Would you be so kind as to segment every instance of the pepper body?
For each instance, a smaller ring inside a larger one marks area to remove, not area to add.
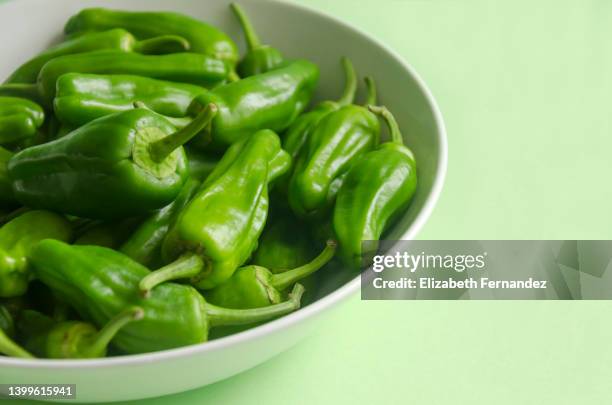
[[[81,126],[95,119],[115,113],[132,109],[136,101],[141,102],[150,109],[162,115],[170,117],[185,117],[188,112],[188,107],[196,96],[205,92],[204,88],[194,85],[158,80],[145,77],[126,75],[104,75],[69,73],[58,78],[56,87],[57,91],[53,104],[56,116],[63,124],[75,127]]]
[[[220,158],[216,155],[196,150],[193,148],[186,148],[189,164],[189,171],[191,177],[202,182],[205,181],[214,170],[219,162]]]
[[[114,10],[99,8],[88,8],[81,11],[72,17],[67,23],[64,30],[68,35],[119,28],[125,28],[140,39],[145,39],[165,35],[177,35],[183,37],[189,42],[191,51],[204,54],[227,62],[233,67],[238,59],[238,50],[236,45],[229,36],[217,28],[191,17],[182,14],[170,12],[143,12]]]
[[[0,145],[11,144],[29,138],[33,137],[44,123],[45,115],[43,109],[38,104],[26,99],[14,97],[0,97]]]
[[[287,64],[275,70],[259,75],[246,78],[242,80],[219,87],[209,92],[196,97],[191,108],[191,113],[195,114],[204,106],[210,103],[216,104],[219,108],[219,113],[213,122],[210,132],[204,133],[194,141],[196,146],[205,147],[211,142],[215,145],[224,146],[230,145],[246,137],[263,128],[278,132],[282,131],[289,127],[293,122],[309,104],[312,98],[318,82],[319,74],[317,66],[305,60],[299,60]]]
[[[16,343],[13,339],[15,332],[15,327],[13,318],[9,311],[4,306],[0,305],[0,354],[8,356],[23,358],[33,358],[34,356]]]
[[[125,241],[138,225],[140,221],[137,219],[128,219],[126,220],[108,222],[103,222],[95,225],[86,230],[74,241],[74,244],[79,245],[93,245],[116,249]]]
[[[393,221],[407,209],[415,193],[417,186],[417,170],[413,153],[404,145],[397,125],[387,109],[376,109],[372,110],[383,115],[391,127],[393,141],[382,144],[378,149],[370,152],[357,161],[349,171],[339,192],[333,215],[334,229],[340,244],[342,257],[345,263],[355,268],[362,267],[367,255],[374,252],[369,251],[375,246],[368,246],[368,251],[363,251],[362,246],[363,241],[378,241],[383,233]]]
[[[59,215],[45,211],[29,211],[7,223],[0,228],[0,297],[15,297],[23,295],[27,290],[31,275],[28,263],[28,254],[38,241],[51,238],[69,242],[72,235],[72,230],[69,222]]]
[[[179,53],[164,55],[145,55],[115,51],[98,51],[87,53],[63,56],[53,59],[43,66],[38,77],[38,89],[42,98],[48,105],[52,105],[56,92],[56,85],[59,77],[67,73],[119,74],[141,76],[175,82],[192,84],[204,87],[215,86],[224,82],[228,77],[229,71],[228,67],[224,61],[195,53]]]
[[[160,37],[152,41],[138,42],[132,34],[120,28],[97,32],[70,39],[48,49],[26,62],[10,75],[6,83],[35,83],[42,67],[51,60],[61,56],[103,50],[114,50],[128,52],[140,52],[148,54],[182,52],[190,50],[188,40],[175,36]]]
[[[11,185],[11,181],[8,175],[8,171],[7,164],[13,154],[4,148],[0,147],[0,207],[6,208],[15,206],[18,203],[14,197]]]

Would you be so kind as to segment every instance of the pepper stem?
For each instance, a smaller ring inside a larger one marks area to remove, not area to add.
[[[364,79],[366,84],[367,90],[367,96],[366,105],[376,105],[377,103],[377,89],[376,84],[373,78],[371,77],[367,77]]]
[[[24,358],[35,358],[34,356],[18,345],[10,338],[6,334],[1,328],[0,330],[0,353],[11,357]]]
[[[41,104],[42,100],[39,92],[37,84],[15,83],[9,83],[0,85],[0,96],[17,97],[24,98],[35,102]]]
[[[343,66],[344,71],[346,80],[345,88],[341,97],[337,102],[339,105],[344,106],[352,104],[354,101],[357,89],[357,79],[356,72],[352,63],[347,57],[342,57],[341,61]]]
[[[205,269],[205,263],[199,255],[193,253],[189,253],[182,256],[172,263],[157,270],[150,273],[141,280],[139,284],[139,288],[145,297],[149,296],[151,290],[158,285],[170,281],[180,279],[185,279],[195,277],[201,274]]]
[[[403,144],[404,143],[402,135],[398,124],[395,118],[391,112],[387,108],[383,106],[377,106],[369,105],[368,108],[371,112],[383,118],[387,124],[389,129],[392,142],[399,144]]]
[[[250,20],[245,12],[240,5],[236,3],[232,3],[230,6],[235,15],[239,21],[244,33],[246,40],[248,48],[250,51],[261,46],[260,40]]]
[[[163,54],[185,52],[191,48],[190,42],[186,39],[180,36],[174,35],[164,35],[152,38],[135,42],[133,48],[134,52],[145,54]]]
[[[84,353],[86,357],[102,357],[111,341],[119,331],[121,329],[130,322],[141,320],[144,316],[144,310],[140,307],[131,307],[122,311],[113,318],[94,336],[92,342],[85,348]]]
[[[199,133],[206,127],[210,125],[218,110],[217,106],[211,103],[195,117],[193,121],[183,128],[180,129],[176,132],[150,144],[149,147],[149,152],[152,160],[156,163],[161,163],[178,148],[185,144]]]
[[[304,288],[301,284],[296,284],[291,292],[287,301],[277,304],[259,308],[251,309],[231,309],[219,307],[208,303],[204,306],[211,326],[241,325],[266,321],[292,312],[300,308],[301,302],[301,298],[304,292]]]
[[[271,277],[271,285],[279,291],[283,291],[293,284],[317,271],[327,264],[335,255],[337,247],[337,242],[329,240],[323,251],[313,260],[307,264],[291,270],[282,273],[276,274]]]

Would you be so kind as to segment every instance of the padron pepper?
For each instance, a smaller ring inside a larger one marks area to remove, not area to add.
[[[58,78],[56,88],[56,95],[53,103],[55,115],[63,124],[75,127],[81,126],[95,119],[115,113],[132,109],[135,102],[140,102],[159,114],[170,117],[185,117],[188,113],[188,108],[195,97],[207,90],[195,85],[158,80],[140,76],[122,75],[106,75],[67,73]]]
[[[334,230],[339,242],[341,258],[349,265],[359,269],[363,264],[368,254],[373,253],[370,249],[376,250],[376,245],[368,245],[367,252],[362,249],[363,241],[377,241],[392,222],[405,212],[414,196],[417,186],[417,170],[414,155],[403,143],[403,138],[395,118],[386,108],[370,106],[370,110],[384,119],[389,127],[392,141],[381,144],[376,150],[370,152],[359,159],[349,171],[338,194],[333,215]]]
[[[128,52],[137,52],[147,54],[161,54],[188,51],[190,46],[187,40],[181,37],[173,35],[162,36],[138,42],[133,35],[124,29],[117,28],[105,31],[92,33],[67,40],[46,50],[24,64],[11,74],[6,83],[35,83],[42,67],[51,60],[60,56],[103,50],[114,50]]]
[[[209,329],[216,326],[249,324],[269,320],[299,309],[303,287],[296,285],[289,299],[282,303],[264,308],[241,310],[223,308],[208,303],[197,290],[190,286],[171,283],[164,284],[153,290],[148,298],[142,297],[138,292],[140,280],[150,273],[147,269],[119,252],[101,247],[83,246],[73,246],[53,240],[45,240],[36,245],[30,256],[37,276],[67,302],[77,309],[83,318],[92,320],[96,326],[102,327],[116,314],[127,307],[138,306],[144,310],[144,319],[126,325],[114,336],[113,345],[122,352],[128,354],[145,353],[175,348],[200,343],[207,341]]]
[[[0,145],[11,144],[35,136],[45,121],[45,115],[43,109],[37,104],[27,99],[12,97],[0,97]]]
[[[64,218],[55,213],[44,211],[28,211],[7,223],[0,228],[0,297],[15,297],[23,295],[27,290],[31,275],[29,266],[28,255],[34,244],[41,240],[51,238],[69,242],[73,233],[70,223]]]
[[[188,141],[209,125],[217,110],[214,105],[209,105],[192,123],[178,131],[162,116],[141,108],[115,114],[95,120],[60,139],[24,150],[13,156],[9,162],[8,169],[15,195],[20,202],[29,207],[44,208],[80,217],[96,219],[112,219],[127,218],[166,206],[176,198],[188,176],[186,157],[182,145]]]
[[[322,214],[332,205],[343,177],[355,161],[378,145],[380,134],[380,124],[377,117],[365,107],[353,105],[346,105],[322,118],[313,130],[307,142],[295,163],[295,169],[289,184],[288,195],[290,205],[297,215],[305,217]],[[366,81],[369,89],[368,104],[373,104],[377,98],[373,80],[369,78]]]
[[[162,255],[166,262],[174,261],[170,264],[148,275],[142,285],[149,290],[166,281],[178,279],[187,279],[199,289],[211,289],[229,279],[237,268],[246,262],[257,247],[257,243],[266,222],[269,204],[268,189],[269,184],[289,169],[291,162],[289,155],[281,149],[279,138],[273,131],[263,130],[229,148],[215,170],[208,178],[198,193],[182,212],[171,228],[162,245]]]
[[[268,45],[262,44],[250,20],[245,12],[240,5],[232,2],[231,8],[238,20],[243,30],[247,45],[247,53],[244,58],[240,61],[237,67],[237,71],[240,77],[244,78],[264,73],[276,68],[280,66],[284,61],[284,57],[280,51]]]
[[[130,323],[141,320],[144,315],[144,309],[135,306],[126,308],[113,317],[99,330],[93,325],[87,322],[79,321],[68,321],[56,322],[42,314],[29,310],[24,312],[20,320],[20,325],[24,339],[24,348],[38,357],[56,359],[76,359],[99,358],[105,357],[107,353],[107,348],[119,331]]]
[[[11,152],[1,147],[0,148],[0,207],[5,208],[13,207],[18,204],[14,197],[11,185],[11,181],[8,175],[8,170],[7,166],[8,162],[13,155]]]
[[[117,28],[123,28],[134,34],[138,39],[147,39],[164,35],[177,35],[189,41],[191,51],[207,55],[227,62],[232,68],[238,60],[238,50],[236,45],[229,36],[222,31],[202,21],[182,14],[171,12],[159,12],[125,11],[100,8],[90,8],[82,10],[70,18],[64,29],[66,34],[71,35]]]

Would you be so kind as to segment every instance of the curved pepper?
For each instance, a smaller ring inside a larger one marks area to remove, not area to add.
[[[243,78],[265,73],[280,66],[284,61],[284,57],[280,51],[270,46],[262,44],[250,20],[240,5],[232,2],[231,8],[238,20],[243,30],[247,44],[248,51],[244,58],[239,63],[237,67],[238,74]]]
[[[11,181],[8,175],[8,171],[7,164],[13,155],[12,153],[1,147],[0,148],[0,207],[6,208],[13,207],[18,204],[14,197],[11,185]]]
[[[197,95],[204,93],[206,89],[195,85],[158,80],[140,76],[122,75],[104,75],[69,73],[63,75],[57,80],[56,89],[56,95],[53,103],[55,114],[63,124],[75,127],[81,126],[95,119],[115,113],[132,109],[135,102],[141,102],[154,112],[170,117],[183,117],[187,115],[189,106]]]
[[[177,35],[188,40],[192,52],[201,53],[227,62],[233,67],[238,59],[238,50],[236,45],[229,36],[222,31],[204,22],[182,14],[170,12],[143,12],[114,10],[99,8],[88,8],[81,11],[70,18],[64,29],[65,33],[70,35],[111,29],[112,28],[124,28],[134,34],[137,38],[146,39],[164,35]]]
[[[377,146],[380,135],[380,125],[377,117],[365,108],[360,106],[348,105],[326,115],[318,124],[307,141],[305,148],[297,159],[294,172],[289,184],[289,202],[295,213],[300,216],[307,216],[316,215],[324,211],[333,203],[338,189],[342,182],[342,178],[356,160]],[[368,103],[372,103],[377,98],[372,79],[367,79],[369,91]]]
[[[212,127],[195,140],[195,146],[205,147],[212,141],[214,145],[228,146],[246,137],[263,128],[278,132],[282,131],[289,127],[293,122],[309,104],[312,98],[318,82],[319,72],[318,67],[309,61],[299,60],[287,64],[272,71],[222,86],[196,97],[190,109],[192,115],[197,113],[209,103],[215,103],[219,108],[219,113],[213,121]]]
[[[95,326],[89,323],[80,321],[66,321],[55,323],[52,319],[33,311],[25,311],[20,322],[21,329],[27,332],[25,339],[24,346],[28,351],[41,358],[64,359],[81,359],[106,357],[107,348],[118,332],[131,322],[142,320],[145,311],[139,307],[128,307],[109,320],[99,332]],[[32,322],[36,325],[27,325]]]
[[[115,50],[127,52],[138,52],[148,54],[159,54],[189,51],[189,42],[185,39],[174,35],[163,36],[142,41],[137,41],[132,34],[121,28],[111,30],[93,33],[70,39],[46,50],[22,65],[7,79],[6,83],[35,83],[42,67],[49,61],[60,56],[82,53],[100,50]]]
[[[201,190],[181,213],[177,220],[170,230],[162,246],[162,254],[165,262],[174,262],[150,274],[143,283],[150,289],[163,282],[176,279],[189,279],[192,284],[201,289],[213,288],[229,279],[237,268],[246,262],[257,246],[257,242],[266,222],[269,204],[268,189],[269,183],[289,169],[291,161],[287,153],[281,149],[279,137],[272,131],[264,130],[256,133],[245,140],[230,147],[213,173],[208,177]]]
[[[336,249],[336,242],[329,241],[325,249],[311,262],[291,270],[276,274],[264,267],[251,265],[238,269],[227,282],[211,290],[205,292],[205,296],[208,302],[230,308],[240,309],[265,307],[282,301],[283,292],[291,286],[314,273],[326,265],[334,256]]]
[[[8,222],[0,228],[0,297],[16,297],[26,293],[31,276],[28,264],[28,255],[34,244],[41,240],[51,238],[66,241],[71,239],[72,230],[69,222],[64,218],[56,214],[45,211],[29,211]]]
[[[39,128],[43,125],[45,117],[44,111],[38,104],[26,99],[14,97],[0,97],[0,145],[4,145],[14,143],[32,137],[37,134]]]
[[[408,208],[417,188],[417,170],[413,153],[405,146],[397,123],[391,113],[385,107],[369,107],[372,112],[383,117],[389,127],[392,140],[379,146],[377,150],[370,152],[357,161],[349,171],[338,194],[333,216],[334,229],[339,241],[341,255],[346,263],[357,268],[361,267],[365,258],[369,252],[362,251],[362,241],[377,241],[392,222]]]
[[[216,106],[210,105],[188,126],[178,131],[163,117],[144,109],[136,109],[100,118],[55,141],[27,149],[18,153],[9,161],[8,169],[16,199],[29,207],[43,207],[56,211],[85,218],[102,219],[126,218],[164,207],[176,198],[188,175],[185,154],[181,146],[207,126],[216,113]]]
[[[152,352],[180,347],[205,342],[208,338],[209,329],[215,326],[249,324],[268,320],[299,309],[303,288],[299,285],[295,287],[288,301],[264,308],[245,310],[226,309],[207,303],[199,292],[190,286],[168,283],[158,286],[147,299],[138,293],[139,281],[149,273],[146,268],[118,252],[106,248],[86,246],[73,246],[47,239],[36,245],[30,256],[37,276],[48,285],[63,299],[77,309],[83,318],[91,320],[99,327],[107,323],[112,316],[128,306],[140,306],[144,311],[143,319],[125,326],[114,336],[113,345],[121,351],[128,354]]]

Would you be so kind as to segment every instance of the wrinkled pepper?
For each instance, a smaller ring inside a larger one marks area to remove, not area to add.
[[[296,214],[304,217],[320,215],[325,212],[332,205],[343,177],[354,162],[377,146],[380,138],[380,124],[376,116],[364,107],[353,105],[348,105],[326,115],[313,130],[303,150],[296,161],[294,172],[290,181],[288,195],[290,205]],[[372,79],[367,79],[369,91],[368,104],[372,104],[376,99],[376,93]]]
[[[384,119],[390,129],[391,141],[382,144],[375,150],[360,158],[349,171],[338,194],[333,216],[334,229],[340,245],[340,255],[347,264],[360,269],[371,249],[376,250],[374,245],[368,247],[368,251],[362,251],[362,241],[377,241],[390,224],[406,211],[415,193],[417,186],[417,169],[413,153],[403,144],[403,138],[396,120],[386,108],[370,106],[370,110]]]
[[[208,178],[198,193],[182,212],[171,228],[162,245],[162,255],[166,263],[173,262],[147,276],[142,285],[144,290],[149,290],[166,281],[177,279],[187,279],[199,289],[211,289],[229,279],[237,268],[246,262],[254,251],[265,224],[269,208],[268,184],[288,170],[291,163],[289,155],[281,149],[279,137],[273,131],[263,130],[230,147],[214,171]]]
[[[178,36],[170,35],[153,38],[143,41],[137,41],[132,34],[120,28],[105,31],[92,33],[68,40],[46,50],[22,65],[9,77],[6,83],[35,83],[42,67],[51,60],[61,56],[103,50],[114,50],[128,52],[137,52],[147,54],[161,54],[188,51],[190,46],[187,40]]]
[[[14,297],[23,295],[27,290],[31,275],[28,260],[28,255],[34,244],[43,239],[51,238],[66,241],[71,240],[72,232],[70,223],[64,218],[54,213],[43,211],[29,211],[17,217],[4,225],[0,229],[0,297]]]
[[[4,148],[0,147],[0,207],[5,208],[13,207],[18,204],[14,197],[11,185],[11,181],[8,175],[8,171],[7,164],[13,155],[13,154]]]
[[[44,123],[45,117],[44,111],[38,104],[26,99],[14,97],[0,97],[0,145],[11,144],[34,136]]]
[[[55,114],[63,124],[75,127],[81,126],[95,119],[115,113],[132,109],[135,102],[141,102],[154,112],[170,117],[185,117],[188,112],[188,108],[195,97],[207,90],[195,85],[158,80],[140,76],[120,75],[104,75],[69,73],[63,75],[57,80],[56,95],[53,103]]]
[[[69,35],[106,30],[114,28],[125,28],[140,39],[147,39],[163,35],[177,35],[189,41],[191,51],[207,55],[225,61],[232,67],[238,62],[238,50],[236,45],[229,36],[222,31],[202,21],[182,14],[170,12],[148,12],[126,11],[97,8],[88,8],[81,11],[70,18],[64,29],[65,33]]]
[[[92,320],[96,326],[101,327],[125,307],[138,306],[144,310],[144,319],[126,325],[114,336],[113,345],[122,352],[128,354],[145,353],[181,347],[207,341],[209,329],[216,326],[248,324],[268,320],[299,309],[303,287],[296,285],[288,301],[264,308],[241,310],[223,308],[208,303],[197,290],[190,286],[171,283],[160,285],[146,299],[138,293],[139,283],[149,272],[145,267],[116,251],[100,247],[82,246],[73,246],[53,240],[45,240],[35,246],[30,256],[37,276],[67,302],[76,308],[83,318]]]
[[[192,138],[208,125],[216,113],[216,107],[210,104],[189,126],[177,131],[164,117],[144,109],[136,109],[111,115],[95,120],[60,139],[19,152],[9,161],[8,168],[15,196],[20,202],[29,207],[45,208],[80,217],[98,219],[115,219],[133,217],[146,211],[162,208],[174,200],[180,191],[188,175],[186,158],[182,145]]]
[[[282,54],[279,50],[267,45],[262,44],[250,20],[245,12],[240,5],[232,2],[231,7],[243,30],[247,45],[247,53],[237,66],[238,75],[243,78],[265,73],[280,66],[284,62],[284,58]]]

